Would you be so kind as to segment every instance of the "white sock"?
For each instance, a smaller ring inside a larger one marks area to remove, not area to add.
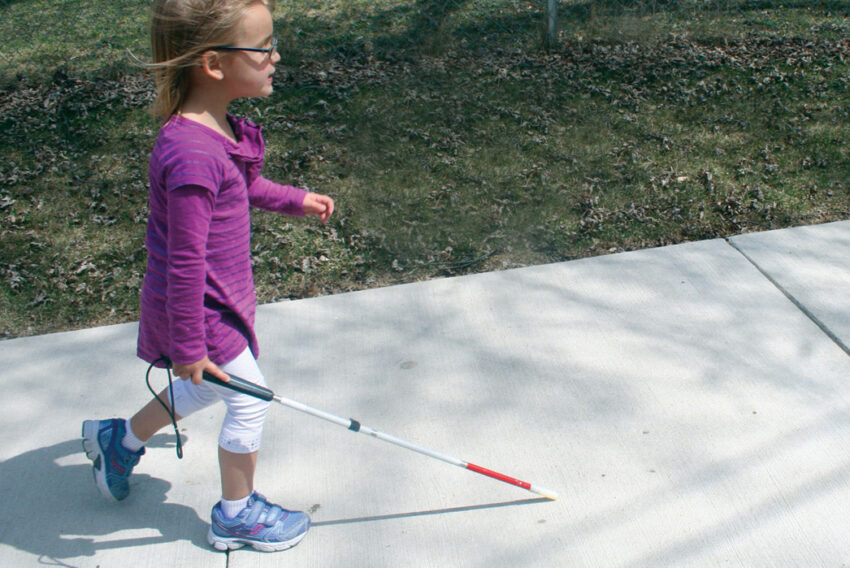
[[[238,515],[247,505],[250,495],[242,499],[233,501],[224,499],[222,498],[220,502],[222,511],[227,518],[231,519]]]
[[[129,418],[125,423],[125,434],[121,441],[123,447],[133,452],[137,452],[146,444],[135,436],[132,430]]]

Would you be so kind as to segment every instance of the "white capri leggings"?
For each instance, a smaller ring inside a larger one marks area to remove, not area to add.
[[[174,397],[173,407],[176,414],[182,418],[207,407],[219,400],[223,401],[227,408],[219,438],[220,447],[230,452],[243,454],[258,451],[260,447],[264,422],[270,403],[208,382],[196,386],[189,380],[178,380],[173,383]],[[268,386],[250,350],[247,346],[244,351],[233,360],[220,366],[223,371],[263,386]]]

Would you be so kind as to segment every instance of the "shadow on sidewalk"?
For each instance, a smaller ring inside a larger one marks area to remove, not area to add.
[[[543,503],[551,503],[551,500],[544,498],[531,498],[520,500],[467,506],[399,513],[394,513],[364,517],[313,522],[312,527],[341,525],[368,522],[372,522],[429,516],[491,509],[507,507]]]
[[[133,491],[126,500],[118,503],[107,502],[97,491],[92,480],[91,465],[79,463],[82,452],[80,440],[75,439],[24,453],[0,463],[0,493],[6,501],[7,510],[0,513],[0,543],[38,556],[40,562],[63,564],[58,559],[94,556],[100,550],[135,547],[187,540],[200,547],[207,547],[205,538],[207,523],[199,517],[195,510],[186,506],[165,502],[171,483],[145,474],[134,474],[132,481]],[[153,437],[151,446],[163,446],[169,438],[166,434]],[[144,532],[146,536],[118,534],[125,531]]]

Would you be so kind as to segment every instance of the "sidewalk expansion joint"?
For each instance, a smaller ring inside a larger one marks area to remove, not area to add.
[[[752,258],[748,255],[729,238],[723,239],[750,263],[755,268],[778,290],[796,307],[807,317],[829,338],[841,349],[850,357],[850,348],[823,322],[801,302],[792,294],[787,290]]]

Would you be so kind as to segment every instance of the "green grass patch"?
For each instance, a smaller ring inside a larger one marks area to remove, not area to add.
[[[266,176],[333,195],[339,208],[329,226],[258,212],[253,216],[255,276],[260,301],[312,296],[438,277],[541,263],[848,217],[848,62],[849,9],[836,2],[658,2],[561,2],[561,44],[548,52],[541,47],[542,17],[540,3],[493,0],[439,2],[350,0],[319,5],[298,1],[279,5],[275,18],[283,54],[272,97],[235,104],[233,111],[263,124],[267,145]],[[146,112],[152,100],[151,82],[126,53],[147,54],[147,2],[75,2],[0,2],[0,291],[0,338],[135,320],[146,257],[143,245],[147,208],[147,164],[158,126]]]

